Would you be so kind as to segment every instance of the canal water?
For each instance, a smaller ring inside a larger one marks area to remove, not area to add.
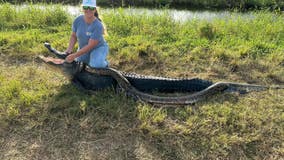
[[[211,21],[217,19],[236,19],[240,18],[249,19],[253,19],[254,17],[253,13],[251,12],[241,13],[237,12],[223,11],[196,11],[184,10],[166,9],[168,10],[162,9],[155,9],[135,8],[125,8],[123,9],[124,13],[134,14],[153,15],[157,15],[161,14],[166,11],[174,20],[178,21],[183,22],[191,20],[204,20]],[[83,13],[80,7],[81,6],[66,6],[64,7],[71,15],[76,16]],[[115,12],[119,10],[120,9],[107,8],[102,9],[103,12]]]

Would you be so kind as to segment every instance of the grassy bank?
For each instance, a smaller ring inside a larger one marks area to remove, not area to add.
[[[91,94],[83,92],[77,89],[61,75],[53,72],[42,64],[36,62],[35,57],[40,54],[50,55],[43,46],[43,42],[48,41],[57,49],[64,50],[68,44],[72,19],[60,6],[46,5],[44,11],[38,6],[32,5],[22,10],[15,10],[13,6],[1,4],[0,9],[0,116],[0,159],[165,159],[280,159],[284,153],[283,139],[283,127],[284,92],[272,90],[244,95],[230,94],[221,94],[194,105],[175,108],[160,108],[134,101],[124,95],[117,94],[111,89]],[[126,9],[115,9],[111,11],[101,8],[101,14],[108,31],[107,40],[110,46],[109,58],[111,66],[120,70],[155,75],[175,77],[199,77],[215,81],[226,81],[245,82],[269,85],[284,85],[284,28],[283,16],[267,12],[255,12],[253,19],[237,19],[205,21],[194,20],[182,23],[172,20],[167,10],[160,15],[138,15],[129,13]]]

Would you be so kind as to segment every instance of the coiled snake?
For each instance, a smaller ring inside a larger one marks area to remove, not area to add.
[[[258,85],[245,84],[228,82],[219,82],[214,84],[203,90],[189,95],[176,97],[165,97],[157,96],[141,92],[131,85],[127,79],[118,71],[112,68],[100,69],[96,69],[87,67],[86,69],[87,71],[101,75],[106,75],[111,76],[117,81],[121,88],[122,88],[136,98],[145,102],[157,104],[178,105],[184,105],[193,104],[212,95],[225,91],[227,89],[243,90],[250,91],[258,91],[265,90],[270,88],[277,89],[283,89],[284,87],[277,86],[271,87],[264,86]]]

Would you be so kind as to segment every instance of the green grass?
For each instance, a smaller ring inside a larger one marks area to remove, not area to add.
[[[24,5],[20,6],[23,8],[18,8],[7,3],[6,4],[2,4],[0,10],[0,18],[1,20],[0,25],[0,29],[3,30],[10,30],[37,28],[42,28],[64,24],[70,22],[70,16],[64,11],[60,5],[44,5],[46,4],[38,5],[28,5],[24,6]]]
[[[48,41],[59,50],[63,50],[67,47],[71,29],[72,18],[60,6],[46,5],[47,10],[40,10],[38,5],[27,6],[27,9],[16,11],[8,4],[1,4],[0,9],[0,72],[0,159],[157,159],[281,159],[284,153],[283,140],[283,124],[284,94],[283,90],[271,90],[243,95],[223,93],[191,106],[167,108],[162,106],[159,107],[134,101],[130,98],[122,94],[116,94],[112,89],[91,93],[81,91],[76,88],[65,78],[60,74],[54,72],[35,60],[37,55],[50,55],[43,46],[43,42]],[[111,66],[120,70],[155,75],[177,77],[191,77],[195,76],[215,81],[226,81],[245,82],[270,85],[284,85],[284,80],[284,28],[283,15],[263,11],[253,12],[255,19],[233,19],[208,21],[194,20],[182,23],[173,21],[166,10],[160,15],[137,15],[127,12],[127,8],[110,10],[101,8],[101,14],[108,31],[107,40],[110,46],[110,53],[109,58]],[[64,17],[48,21],[49,17]],[[40,16],[34,16],[35,11]]]

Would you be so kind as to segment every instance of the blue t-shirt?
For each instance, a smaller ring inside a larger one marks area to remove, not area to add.
[[[86,44],[87,45],[90,38],[96,40],[100,41],[94,49],[107,44],[103,36],[104,28],[101,22],[96,18],[91,24],[87,24],[84,19],[84,15],[79,15],[74,21],[72,27],[72,31],[76,33],[77,39],[79,44],[79,48],[83,48]]]

